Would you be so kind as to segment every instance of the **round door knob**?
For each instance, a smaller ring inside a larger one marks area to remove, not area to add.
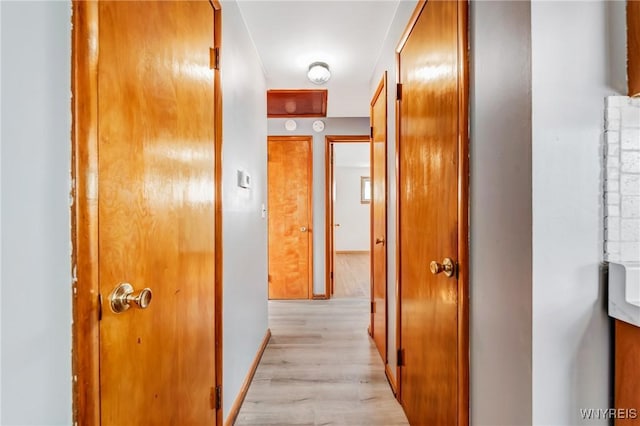
[[[307,232],[308,228],[307,230],[307,227],[304,226],[300,228],[300,231],[303,232]]]
[[[451,258],[445,258],[442,263],[435,261],[430,262],[430,270],[432,274],[436,275],[442,272],[448,277],[452,277],[455,272],[455,266]]]
[[[136,305],[140,309],[146,309],[150,304],[152,297],[152,292],[150,288],[145,288],[138,293],[134,295],[134,289],[132,285],[128,283],[122,283],[114,289],[109,297],[111,310],[115,313],[121,313],[129,309],[132,303]]]
[[[439,263],[436,261],[431,261],[430,266],[430,270],[432,274],[436,275],[442,272],[443,270],[443,265]]]
[[[384,238],[376,238],[375,242],[376,246],[378,244],[384,244],[385,241]]]

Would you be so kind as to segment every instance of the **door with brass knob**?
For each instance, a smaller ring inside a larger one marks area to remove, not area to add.
[[[132,305],[140,309],[146,309],[150,304],[152,297],[152,292],[150,288],[145,288],[136,294],[134,294],[134,289],[132,285],[128,283],[122,283],[114,289],[109,298],[111,310],[115,313],[122,313],[132,307]]]
[[[371,239],[371,301],[373,306],[370,326],[372,337],[383,361],[387,362],[389,354],[387,350],[387,245],[387,129],[387,73],[384,71],[371,102],[370,113],[372,130],[370,144],[371,172]]]
[[[312,171],[311,166],[313,161],[312,136],[269,136],[267,143],[268,158],[267,178],[268,204],[271,212],[268,218],[268,289],[269,299],[307,299],[313,296],[312,284],[313,260],[312,228],[313,221],[312,196]]]
[[[468,426],[469,389],[468,384],[468,297],[466,291],[468,254],[468,138],[467,1],[428,1],[417,4],[415,18],[407,29],[398,50],[398,78],[400,98],[397,103],[397,165],[397,229],[399,294],[399,372],[398,376],[399,398],[410,424],[441,426]],[[443,70],[436,78],[424,78],[422,71],[426,63]]]
[[[90,25],[76,41],[89,56],[80,61],[79,82],[96,73],[96,93],[83,100],[92,110],[91,127],[96,129],[96,147],[82,148],[83,157],[88,152],[91,179],[81,187],[92,196],[87,209],[97,211],[89,235],[92,244],[83,246],[95,264],[100,304],[97,342],[81,335],[83,350],[97,346],[98,356],[81,364],[77,383],[81,400],[88,404],[98,401],[96,415],[78,417],[78,424],[107,426],[186,425],[215,425],[219,411],[210,401],[220,377],[216,377],[218,345],[216,315],[216,242],[220,238],[214,230],[219,220],[216,210],[216,139],[214,79],[218,72],[210,69],[209,50],[214,44],[214,8],[207,2],[152,1],[142,2],[103,1],[74,3],[74,13],[84,11],[75,28]],[[199,70],[197,75],[175,64],[189,64]],[[97,389],[85,387],[87,382],[98,382]],[[198,187],[199,194],[187,194],[190,187]],[[95,365],[95,376],[88,371]]]

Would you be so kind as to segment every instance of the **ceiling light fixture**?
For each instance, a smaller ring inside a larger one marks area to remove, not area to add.
[[[330,79],[331,75],[328,64],[321,62],[315,62],[309,65],[309,69],[307,75],[309,80],[313,83],[319,85],[326,83]]]

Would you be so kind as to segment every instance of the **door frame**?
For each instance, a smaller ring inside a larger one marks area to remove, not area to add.
[[[309,145],[308,174],[309,178],[308,199],[308,209],[309,215],[308,234],[310,234],[311,241],[309,243],[309,267],[308,290],[308,299],[312,299],[316,298],[313,292],[313,280],[314,264],[313,260],[314,244],[313,213],[313,136],[309,135],[283,136],[273,135],[267,135],[267,153],[268,151],[268,143],[272,141],[280,141],[303,140]],[[267,248],[270,236],[268,231],[267,233]],[[269,182],[267,180],[267,187],[269,186]],[[267,249],[267,260],[268,258],[268,247]],[[268,271],[270,266],[268,261]]]
[[[99,425],[101,421],[100,412],[101,405],[99,363],[100,348],[99,321],[104,302],[99,294],[98,257],[98,81],[98,31],[99,27],[98,2],[73,0],[71,74],[72,97],[71,102],[72,118],[71,141],[71,215],[72,319],[72,395],[73,403],[72,414],[74,424]],[[214,304],[215,326],[215,387],[222,387],[222,204],[222,100],[220,70],[214,69],[214,123],[215,177],[214,198],[215,300]],[[213,48],[221,49],[221,5],[219,0],[210,0],[213,10],[214,27]],[[222,424],[222,406],[216,409],[216,424]]]
[[[317,299],[330,299],[333,294],[333,288],[334,256],[335,252],[334,247],[334,226],[333,203],[332,190],[334,181],[333,150],[335,144],[342,143],[370,143],[370,135],[327,135],[325,138],[325,295],[313,295]]]
[[[458,370],[458,425],[469,425],[469,379],[470,361],[469,352],[470,348],[469,339],[469,188],[469,133],[468,129],[469,117],[469,65],[467,52],[469,48],[468,27],[468,0],[457,0],[458,10],[458,74],[459,109],[458,120],[458,186],[457,190],[458,212],[458,263],[457,267],[458,281],[458,337],[457,348]],[[401,282],[400,261],[401,257],[400,230],[400,197],[396,196],[396,203],[396,277],[396,352],[402,348],[401,323]],[[401,83],[401,67],[400,54],[427,3],[426,0],[419,1],[396,48],[396,85]],[[396,138],[395,145],[396,167],[396,194],[399,194],[401,172],[399,166],[399,151],[401,127],[400,100],[396,94]],[[397,399],[401,401],[402,384],[401,379],[401,366],[399,361],[396,369],[397,385]]]

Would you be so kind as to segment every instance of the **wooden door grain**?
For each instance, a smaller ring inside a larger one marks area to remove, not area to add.
[[[420,3],[398,49],[399,87],[398,163],[400,319],[400,399],[411,424],[448,425],[468,425],[468,346],[466,288],[467,247],[466,208],[467,101],[466,94],[466,15],[467,5],[465,1],[429,1]],[[450,278],[442,272],[435,274],[429,270],[432,260],[442,264],[445,258],[451,258],[457,271]]]
[[[312,297],[312,209],[311,205],[312,197],[311,187],[312,183],[312,136],[274,137],[268,137],[268,203],[269,207],[268,232],[269,299],[307,299]]]
[[[384,362],[387,361],[386,339],[387,335],[387,234],[387,171],[387,98],[386,73],[385,71],[371,102],[371,170],[372,192],[371,217],[371,291],[372,311],[371,330],[373,339]]]
[[[215,179],[214,74],[210,67],[210,48],[213,44],[214,24],[212,5],[205,1],[159,1],[137,2],[105,1],[99,3],[98,141],[99,289],[103,299],[100,327],[100,389],[102,425],[199,425],[217,423],[212,391],[216,385],[215,328]],[[122,313],[115,313],[110,309],[109,294],[122,282],[131,283],[137,292],[148,286],[154,294],[148,309],[132,308]]]

